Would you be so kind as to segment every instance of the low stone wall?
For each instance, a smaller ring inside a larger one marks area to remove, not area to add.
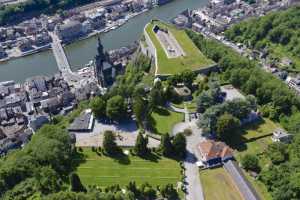
[[[145,41],[148,46],[147,48],[147,52],[146,56],[147,55],[150,57],[154,58],[155,64],[155,76],[157,75],[158,67],[157,54],[155,46],[152,41],[146,30],[146,28],[148,25],[147,23],[146,26],[144,28]]]
[[[146,27],[149,25],[147,24],[144,29],[145,41],[148,46],[148,48],[147,46],[148,51],[151,55],[156,57],[156,49],[146,30]]]
[[[195,70],[192,70],[197,74],[204,74],[206,75],[212,72],[218,72],[219,70],[219,68],[217,64],[216,64],[203,68]],[[165,80],[170,76],[173,74],[157,74],[157,72],[155,76],[161,79],[161,80]]]

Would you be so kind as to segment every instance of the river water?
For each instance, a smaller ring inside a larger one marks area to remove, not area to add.
[[[144,27],[151,19],[156,18],[168,21],[182,11],[188,8],[193,9],[204,6],[208,0],[174,0],[174,1],[163,6],[157,7],[130,20],[121,27],[110,32],[101,34],[101,38],[105,49],[108,50],[119,48],[132,43],[140,38]],[[58,71],[54,57],[51,50],[11,60],[7,62],[0,64],[0,81],[4,81],[13,80],[23,82],[26,78],[38,75],[51,75],[57,73]],[[82,67],[91,60],[93,59],[96,53],[97,43],[97,37],[93,37],[76,42],[65,47],[67,56],[71,65],[74,70]]]

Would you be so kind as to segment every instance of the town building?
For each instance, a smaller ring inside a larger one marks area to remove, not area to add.
[[[62,41],[70,41],[76,38],[77,38],[83,34],[82,31],[82,24],[78,21],[68,21],[64,23],[66,24],[58,25],[56,26],[55,31],[55,32]]]
[[[0,59],[1,59],[8,56],[7,55],[7,54],[4,48],[0,45]]]
[[[79,117],[75,118],[73,122],[68,129],[71,132],[91,132],[93,129],[94,124],[94,120],[95,120],[92,112],[91,109],[88,109],[84,111]]]
[[[49,32],[43,32],[39,34],[36,34],[34,37],[34,44],[37,46],[41,46],[47,44],[49,44],[52,40],[49,34],[47,33]]]
[[[32,45],[32,41],[30,39],[26,38],[25,38],[21,40],[20,40],[17,45],[18,45],[18,48],[23,52],[30,50],[33,48]]]
[[[99,29],[104,27],[106,23],[105,17],[104,14],[106,12],[95,12],[97,13],[93,13],[86,15],[87,19],[90,23],[93,29]]]
[[[292,139],[292,135],[287,133],[287,132],[282,129],[276,129],[273,133],[272,137],[271,138],[273,142],[279,142],[286,143],[290,143]]]
[[[48,115],[44,114],[39,114],[41,115],[31,116],[29,118],[29,126],[33,131],[37,131],[40,128],[45,124],[48,124],[50,121]]]

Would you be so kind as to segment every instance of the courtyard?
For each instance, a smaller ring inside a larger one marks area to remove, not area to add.
[[[133,147],[135,144],[137,136],[139,131],[136,125],[136,122],[134,121],[133,120],[117,124],[115,123],[105,123],[102,121],[95,120],[95,123],[92,131],[91,132],[87,132],[81,133],[77,132],[73,133],[76,135],[76,146],[79,147],[101,147],[103,142],[104,134],[105,131],[113,131],[116,135],[116,141],[118,145],[118,146],[125,147]],[[148,147],[150,148],[154,147],[158,147],[160,143],[161,142],[157,140],[150,137],[149,136],[149,140]]]

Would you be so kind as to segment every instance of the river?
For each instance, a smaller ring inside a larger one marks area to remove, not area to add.
[[[157,7],[130,20],[121,27],[110,32],[101,34],[102,42],[106,50],[116,49],[130,44],[139,39],[144,27],[151,19],[156,18],[168,21],[182,11],[188,8],[193,9],[204,6],[208,0],[174,0],[174,1],[163,6]],[[0,64],[0,81],[4,81],[13,80],[23,82],[26,78],[38,75],[51,75],[57,73],[58,71],[54,57],[51,50],[46,51],[24,57],[13,59],[7,62]],[[67,56],[71,65],[74,70],[82,67],[91,60],[93,59],[96,53],[97,41],[97,36],[75,42],[65,47]]]

